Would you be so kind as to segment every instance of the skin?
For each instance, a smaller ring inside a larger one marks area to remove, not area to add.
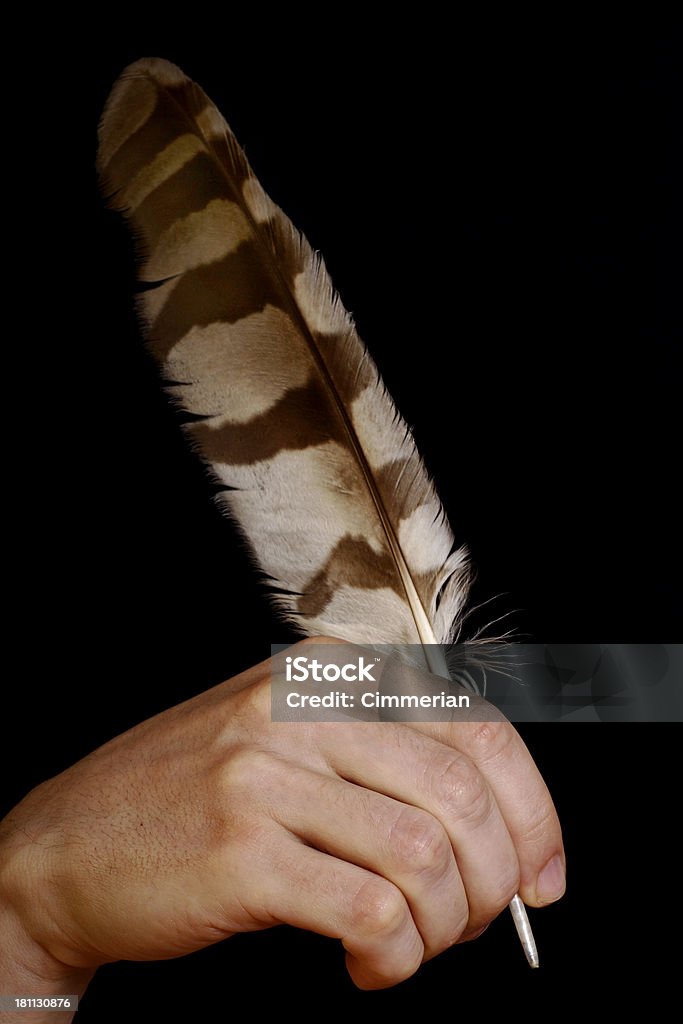
[[[177,957],[241,932],[266,928],[284,922],[341,939],[349,973],[360,989],[392,986],[416,972],[420,964],[455,943],[476,937],[519,891],[526,903],[537,907],[559,898],[564,890],[564,855],[559,822],[546,786],[519,735],[505,720],[461,723],[272,723],[269,660],[222,684],[133,728],[30,793],[0,825],[0,903],[10,956],[0,975],[0,991],[53,992],[82,991],[98,965],[119,959],[146,960]]]

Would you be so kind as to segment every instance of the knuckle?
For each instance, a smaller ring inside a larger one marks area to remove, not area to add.
[[[445,813],[450,817],[466,823],[476,828],[485,823],[491,814],[493,804],[489,789],[483,777],[475,765],[466,758],[451,758],[437,779],[437,798]]]
[[[513,741],[516,734],[514,728],[505,720],[491,720],[478,723],[473,727],[471,739],[472,751],[475,760],[486,762],[501,755]]]
[[[253,790],[267,787],[278,767],[277,759],[265,751],[250,747],[239,747],[232,750],[222,762],[220,775],[221,787],[232,792],[236,790],[248,789]]]
[[[230,693],[230,699],[225,704],[223,710],[223,731],[224,741],[227,745],[234,735],[236,723],[247,734],[255,735],[266,731],[271,723],[271,674],[267,671],[238,691]]]
[[[398,930],[406,920],[407,907],[403,895],[392,883],[380,878],[371,878],[364,882],[354,897],[351,908],[351,924],[355,933],[367,936],[388,935]]]
[[[444,871],[448,865],[452,854],[450,842],[441,824],[429,814],[414,808],[403,808],[399,814],[390,831],[389,840],[393,856],[400,869],[415,873],[426,873]]]

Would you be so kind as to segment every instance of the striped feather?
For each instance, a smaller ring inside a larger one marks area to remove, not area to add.
[[[99,170],[112,205],[126,215],[139,247],[139,279],[149,285],[138,304],[147,340],[174,397],[194,418],[187,430],[217,479],[225,486],[218,499],[241,528],[261,569],[269,576],[277,606],[300,631],[310,635],[326,634],[363,644],[423,644],[428,667],[446,675],[442,656],[430,645],[451,643],[466,596],[468,572],[465,550],[456,548],[448,521],[407,426],[396,409],[328,277],[321,259],[262,189],[225,121],[203,91],[172,64],[149,58],[127,67],[113,88],[100,128]]]

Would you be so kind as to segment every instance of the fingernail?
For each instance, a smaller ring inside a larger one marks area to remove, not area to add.
[[[544,904],[552,903],[560,899],[565,892],[566,884],[565,870],[562,858],[558,853],[544,867],[537,878],[536,892],[537,902]]]

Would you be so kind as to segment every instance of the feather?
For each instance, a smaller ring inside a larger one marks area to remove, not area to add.
[[[193,418],[186,430],[222,487],[218,500],[244,534],[258,565],[268,577],[278,609],[302,634],[330,635],[361,644],[421,645],[428,668],[441,675],[448,675],[440,647],[452,642],[467,594],[468,562],[464,548],[456,549],[447,517],[415,444],[330,281],[321,258],[264,192],[221,114],[197,85],[166,60],[144,59],[127,68],[113,87],[100,127],[99,172],[110,203],[127,217],[139,249],[139,279],[146,284],[138,303],[148,345],[160,365],[171,395]]]

